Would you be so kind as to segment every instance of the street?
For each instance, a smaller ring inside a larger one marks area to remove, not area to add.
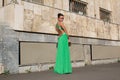
[[[73,73],[71,74],[66,74],[62,75],[54,73],[53,70],[38,72],[26,73],[20,74],[16,74],[0,75],[0,80],[120,80],[120,63],[112,63],[110,64],[94,65],[84,67],[74,68],[73,69]]]

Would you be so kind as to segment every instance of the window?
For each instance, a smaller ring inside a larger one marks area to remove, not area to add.
[[[86,12],[87,7],[87,3],[79,0],[70,0],[70,5],[69,3],[70,9],[70,11],[84,15],[88,14]]]
[[[43,0],[23,0],[26,1],[34,3],[39,4],[43,3]]]
[[[100,9],[100,19],[104,21],[110,22],[111,11],[101,8]]]
[[[4,0],[2,0],[2,6],[4,6]]]
[[[42,4],[43,2],[43,0],[32,0],[33,4],[34,3]]]

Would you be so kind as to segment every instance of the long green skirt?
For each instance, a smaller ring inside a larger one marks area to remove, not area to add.
[[[58,44],[56,57],[56,61],[54,67],[54,72],[60,74],[65,74],[72,73],[72,67],[70,57],[70,50],[68,44],[68,37],[66,33],[64,33],[58,37]]]

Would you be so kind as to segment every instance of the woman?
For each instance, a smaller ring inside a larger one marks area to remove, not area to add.
[[[56,25],[56,31],[57,31],[59,35],[58,40],[57,52],[56,57],[56,62],[54,66],[54,72],[61,74],[65,74],[72,73],[72,67],[70,57],[70,51],[69,47],[68,42],[70,42],[70,41],[67,30],[66,29],[63,23],[64,17],[64,15],[60,13],[58,13],[58,21]]]

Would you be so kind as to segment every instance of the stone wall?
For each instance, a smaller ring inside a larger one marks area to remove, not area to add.
[[[92,17],[98,19],[100,19],[99,8],[100,7],[106,9],[110,11],[112,11],[112,13],[111,18],[113,23],[120,23],[119,16],[120,18],[119,13],[120,15],[120,10],[119,5],[120,7],[120,1],[118,0],[91,0],[93,1],[89,0],[80,0],[85,2],[88,3],[87,8],[87,16]],[[53,7],[56,8],[64,10],[69,11],[69,0],[41,0],[42,1],[42,4]],[[32,2],[37,4],[41,4],[39,1],[41,1],[39,0],[26,0],[24,1]]]
[[[55,25],[57,20],[57,16],[56,16],[58,12],[61,12],[65,14],[65,20],[64,22],[68,31],[71,36],[77,36],[88,37],[97,38],[106,39],[119,40],[119,29],[120,25],[110,23],[106,22],[103,22],[103,21],[88,17],[79,15],[74,13],[67,12],[62,10],[56,9],[49,7],[41,5],[37,5],[32,3],[27,2],[23,2],[23,5],[25,6],[21,6],[12,4],[8,6],[6,6],[5,14],[2,15],[6,17],[3,19],[9,24],[13,27],[13,29],[17,30],[33,32],[39,32],[44,33],[57,34],[55,30]],[[11,12],[8,14],[6,14],[7,12],[7,10]],[[15,5],[15,9],[14,7]],[[1,10],[2,12],[2,9]],[[17,15],[18,14],[20,15]],[[49,16],[46,16],[47,15]]]
[[[65,15],[65,19],[64,22],[66,27],[68,31],[71,36],[77,36],[88,37],[95,38],[106,39],[115,40],[119,40],[120,38],[119,34],[120,26],[119,24],[110,23],[106,22],[101,21],[103,20],[98,20],[98,19],[85,16],[80,15],[75,13],[73,13],[66,11],[62,10],[47,6],[43,5],[39,5],[32,3],[23,1],[22,4],[23,5],[12,4],[5,7],[1,9],[0,10],[1,11],[0,15],[4,15],[0,17],[2,22],[6,22],[8,24],[15,30],[25,31],[34,32],[42,33],[57,34],[57,32],[55,30],[55,25],[57,21],[57,13],[61,12]],[[9,14],[6,13],[10,12],[9,13]]]
[[[90,37],[95,38],[110,39],[115,40],[119,40],[119,27],[120,27],[119,25],[105,22],[101,21],[103,20],[99,20],[92,18],[88,17],[79,15],[74,13],[72,13],[65,11],[57,9],[52,8],[45,6],[33,4],[31,3],[23,2],[24,10],[24,19],[23,28],[19,28],[22,30],[33,32],[39,32],[48,33],[52,33],[52,34],[56,33],[55,28],[56,21],[57,17],[57,13],[62,12],[65,16],[65,20],[64,22],[67,28],[70,35],[77,36]]]
[[[100,7],[108,10],[112,12],[111,19],[113,23],[115,23],[120,24],[119,16],[120,17],[119,15],[120,13],[119,9],[120,11],[120,6],[119,8],[120,4],[120,1],[118,0],[91,0],[93,1],[89,0],[81,0],[87,2],[88,4],[87,10],[88,16],[95,18],[100,19],[99,8]]]
[[[100,19],[99,8],[99,7],[104,8],[110,11],[112,11],[111,19],[113,23],[115,23],[119,24],[120,22],[119,18],[120,16],[119,17],[120,11],[120,6],[119,8],[120,4],[120,1],[118,0],[91,0],[93,1],[89,0],[80,0],[88,3],[87,8],[87,16],[92,17],[98,19]],[[69,0],[22,0],[24,1],[33,2],[34,3],[41,4],[41,1],[43,5],[44,3],[44,5],[60,9],[64,10],[69,11]],[[13,2],[20,4],[21,4],[21,0],[4,0],[4,5],[7,5]],[[2,6],[2,0],[1,0],[0,4],[1,2],[0,6]]]

